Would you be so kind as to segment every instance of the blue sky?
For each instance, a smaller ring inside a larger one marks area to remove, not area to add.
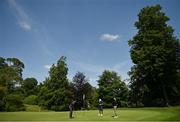
[[[175,30],[174,35],[180,38],[180,6],[180,1],[176,0],[0,0],[0,56],[5,58],[10,57],[17,57],[26,64],[23,73],[23,78],[34,77],[41,83],[48,75],[49,67],[54,63],[62,56],[66,56],[69,70],[68,77],[70,81],[77,71],[83,72],[89,78],[90,82],[93,86],[98,85],[96,81],[105,69],[113,70],[119,73],[123,80],[128,78],[127,73],[132,65],[129,52],[130,48],[128,45],[128,40],[132,38],[136,33],[137,31],[133,24],[137,19],[137,15],[140,9],[148,5],[160,4],[162,6],[163,10],[170,19],[169,23]]]

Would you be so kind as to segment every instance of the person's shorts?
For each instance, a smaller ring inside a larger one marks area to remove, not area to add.
[[[114,109],[117,109],[117,106],[113,106]]]

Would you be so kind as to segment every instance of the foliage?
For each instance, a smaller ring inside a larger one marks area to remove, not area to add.
[[[98,100],[98,89],[94,87],[92,87],[91,94],[92,98],[91,96],[91,99],[89,99],[90,107],[90,109],[97,109],[99,103],[97,102]]]
[[[43,106],[43,107],[48,109],[51,110],[59,111],[62,110],[68,110],[68,105],[70,102],[71,94],[69,90],[69,85],[67,77],[68,70],[66,62],[66,57],[63,56],[58,60],[56,65],[53,64],[51,68],[50,67],[49,76],[50,77],[46,78],[46,79],[43,86],[41,87],[40,92],[38,95],[39,97],[39,105]]]
[[[6,105],[5,106],[5,110],[8,111],[22,111],[26,109],[24,108],[22,100],[23,98],[21,95],[17,94],[8,94],[5,98]]]
[[[23,65],[25,64],[18,59],[16,58],[8,58],[6,59],[9,64],[9,66],[13,68],[18,74],[21,78],[22,76],[22,72],[25,66]]]
[[[116,97],[117,101],[119,106],[121,106],[121,102],[125,102],[126,101],[127,103],[129,93],[128,90],[128,89],[126,85],[122,80],[121,82],[121,77],[117,75],[119,74],[115,73],[117,72],[105,70],[102,74],[103,75],[99,76],[98,85],[99,85],[98,92],[98,97],[102,99],[104,102],[104,106],[107,107],[112,107],[112,102],[114,97]]]
[[[22,99],[19,99],[21,95],[21,91],[19,87],[20,87],[20,83],[22,80],[22,71],[24,67],[24,64],[19,59],[15,58],[8,58],[6,59],[2,57],[0,57],[0,99],[0,111],[12,111],[21,110],[23,109],[23,105],[21,104],[22,100],[21,102]],[[17,101],[17,103],[12,101]],[[18,95],[19,93],[19,97]],[[13,98],[10,98],[11,97]]]
[[[81,108],[87,108],[87,102],[89,102],[92,98],[92,87],[88,82],[88,80],[85,75],[81,72],[77,72],[75,76],[73,78],[72,84],[71,84],[73,91],[74,95],[73,95],[75,100],[77,101],[76,104],[76,108],[80,109]],[[83,97],[84,95],[84,99]]]
[[[25,104],[34,105],[37,105],[37,99],[38,99],[36,95],[31,95],[27,97],[23,100],[24,105]]]
[[[131,47],[130,51],[132,60],[135,65],[131,69],[129,73],[131,80],[131,86],[130,84],[131,92],[131,100],[137,104],[135,105],[142,104],[148,106],[162,106],[175,103],[173,101],[180,98],[180,89],[177,75],[179,70],[179,55],[180,51],[179,44],[179,40],[173,36],[173,28],[166,23],[169,19],[161,10],[161,5],[156,5],[154,6],[148,6],[142,9],[138,15],[138,21],[134,23],[137,29],[138,29],[138,33],[134,36],[132,40],[129,40],[129,44]]]
[[[23,85],[21,86],[25,95],[26,96],[33,95],[31,94],[36,94],[37,89],[37,85],[38,81],[34,78],[25,78],[27,79],[23,80],[21,84]]]

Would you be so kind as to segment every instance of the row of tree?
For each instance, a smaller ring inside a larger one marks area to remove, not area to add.
[[[180,104],[180,42],[173,34],[173,28],[166,23],[170,19],[161,10],[161,5],[156,5],[154,6],[148,6],[142,9],[138,15],[138,21],[134,23],[138,31],[131,41],[129,40],[131,58],[134,64],[129,73],[130,81],[128,86],[122,81],[120,76],[115,72],[106,70],[99,76],[98,83],[98,88],[95,88],[90,85],[88,80],[84,73],[80,72],[76,73],[71,82],[67,79],[68,69],[66,61],[66,57],[62,56],[57,62],[58,63],[52,65],[49,72],[49,76],[44,81],[39,84],[35,78],[27,78],[23,80],[22,73],[24,66],[23,62],[16,58],[6,58],[0,57],[0,111],[12,111],[25,110],[24,104],[36,104],[46,109],[58,111],[63,110],[68,110],[68,105],[72,100],[76,100],[76,109],[80,109],[89,107],[94,108],[98,106],[98,99],[101,98],[104,102],[104,107],[111,107],[113,97],[116,97],[119,105],[125,107],[130,106],[134,107],[143,106],[164,106]]]
[[[0,101],[0,107],[1,111],[20,111],[25,110],[24,104],[37,105],[49,110],[59,111],[64,110],[68,110],[68,105],[73,101],[71,100],[76,100],[76,109],[94,108],[98,106],[98,98],[104,99],[105,103],[105,107],[111,107],[113,97],[115,97],[119,100],[119,104],[123,103],[123,107],[128,105],[124,103],[126,103],[128,99],[128,88],[124,82],[122,82],[120,77],[116,72],[105,70],[99,78],[98,82],[99,88],[97,89],[89,84],[89,81],[83,72],[78,72],[76,73],[71,82],[67,79],[68,69],[66,62],[66,57],[62,56],[57,62],[57,63],[52,65],[49,72],[49,77],[47,77],[43,83],[38,84],[38,81],[34,78],[30,78],[22,79],[22,73],[24,65],[19,59],[15,58],[11,58],[5,59],[1,57],[0,60],[0,95],[2,99]],[[13,59],[10,63],[9,59]]]

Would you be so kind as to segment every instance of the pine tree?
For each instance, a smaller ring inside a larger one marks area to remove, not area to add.
[[[43,106],[48,109],[57,111],[64,110],[68,110],[68,105],[70,102],[71,94],[69,90],[69,83],[67,78],[68,68],[66,62],[66,57],[63,56],[58,60],[56,65],[53,64],[51,68],[50,69],[49,74],[49,78],[47,78],[45,82],[43,87],[42,87],[39,95],[40,101],[40,105]]]

